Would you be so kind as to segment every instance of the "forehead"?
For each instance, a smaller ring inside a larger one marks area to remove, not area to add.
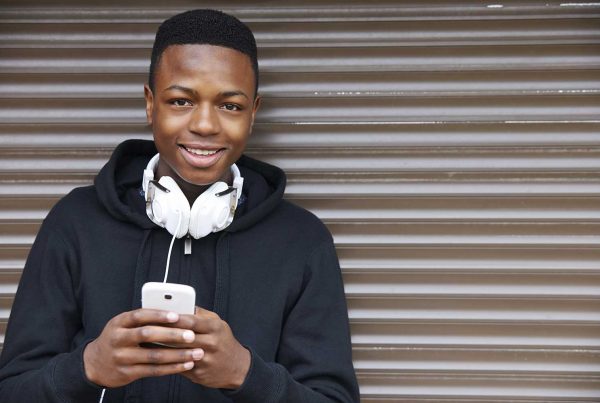
[[[230,83],[229,85],[254,87],[254,74],[250,58],[243,53],[233,49],[219,46],[200,44],[187,44],[185,45],[172,45],[166,48],[162,54],[155,72],[156,85],[165,86],[172,85],[174,80],[196,80],[209,79],[216,83]]]

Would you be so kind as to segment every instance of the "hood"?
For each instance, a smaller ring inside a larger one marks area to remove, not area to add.
[[[143,172],[149,161],[157,152],[155,145],[152,141],[144,140],[128,140],[117,146],[109,160],[100,171],[94,182],[99,200],[112,217],[118,220],[131,222],[143,229],[158,228],[146,215],[141,185]],[[232,224],[224,231],[229,232],[240,231],[255,224],[277,207],[282,199],[285,188],[286,180],[284,172],[279,168],[243,155],[236,163],[244,179],[243,194],[244,202],[239,206]]]

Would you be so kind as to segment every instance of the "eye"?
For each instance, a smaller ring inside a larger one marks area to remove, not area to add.
[[[230,111],[241,111],[242,109],[239,105],[231,103],[227,103],[222,106],[222,107],[227,110]]]
[[[175,99],[169,102],[175,106],[180,107],[190,106],[192,105],[191,102],[185,99]]]

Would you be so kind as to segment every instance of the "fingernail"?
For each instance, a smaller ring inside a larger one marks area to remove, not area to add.
[[[195,333],[190,330],[187,330],[183,332],[183,339],[188,342],[190,342],[194,341],[195,337]]]
[[[204,351],[201,349],[194,349],[192,352],[192,356],[194,360],[198,360],[202,359],[203,355],[204,355]]]
[[[194,363],[192,362],[185,362],[183,365],[186,370],[189,370],[193,368],[194,367]]]
[[[177,313],[173,312],[168,312],[167,315],[167,320],[170,322],[176,322],[178,320],[179,316]]]

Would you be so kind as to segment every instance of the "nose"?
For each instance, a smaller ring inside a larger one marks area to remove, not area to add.
[[[193,113],[189,122],[189,128],[190,132],[203,136],[208,136],[216,134],[220,131],[220,125],[217,114],[212,105],[205,103],[199,103]]]

